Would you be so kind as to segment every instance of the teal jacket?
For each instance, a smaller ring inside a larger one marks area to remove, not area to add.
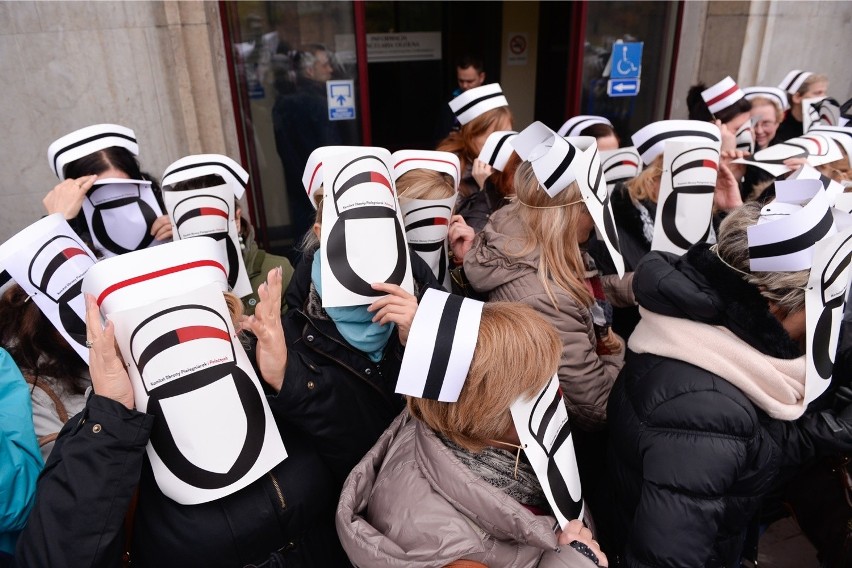
[[[33,425],[30,393],[29,388],[13,359],[4,349],[0,348],[0,555],[13,554],[18,535],[25,525],[35,499],[36,482],[43,463]]]

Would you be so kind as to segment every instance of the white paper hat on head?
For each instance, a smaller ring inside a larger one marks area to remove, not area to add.
[[[580,136],[585,129],[596,124],[604,124],[613,127],[612,123],[605,117],[592,115],[580,115],[569,119],[561,126],[557,132],[558,135],[563,137]]]
[[[522,160],[529,161],[538,181],[550,197],[554,197],[566,188],[578,178],[574,169],[570,167],[577,156],[577,149],[541,122],[536,121],[521,132],[510,142]]]
[[[477,341],[480,321],[484,303],[430,288],[423,295],[411,326],[395,392],[415,397],[446,402],[457,402],[472,361]]]
[[[721,134],[719,128],[712,123],[694,120],[662,120],[647,125],[638,131],[631,137],[634,145],[642,158],[643,163],[647,166],[663,153],[666,141],[703,141],[710,140],[716,142],[721,141]]]
[[[55,213],[37,221],[13,236],[0,246],[0,266],[30,297],[45,316],[82,359],[88,363],[89,352],[86,347],[85,304],[81,291],[83,275],[95,264],[95,257],[75,233],[61,214]]]
[[[758,223],[747,229],[749,248],[750,267],[751,271],[784,272],[810,269],[812,265],[814,245],[822,239],[836,233],[828,197],[824,191],[819,191],[803,206],[776,200],[765,206],[761,211],[761,217]],[[815,180],[802,180],[803,185],[811,186]]]
[[[808,134],[820,134],[829,137],[842,147],[846,153],[848,157],[852,157],[852,126],[831,126],[819,124],[815,124],[808,130]]]
[[[199,237],[167,243],[155,248],[141,250],[103,260],[89,270],[83,283],[83,291],[92,294],[105,315],[150,304],[160,299],[178,296],[212,283],[220,287],[223,292],[228,290],[227,271],[223,250],[213,238]]]
[[[134,131],[126,127],[114,124],[96,124],[77,130],[59,138],[48,146],[48,158],[51,169],[60,180],[64,177],[64,168],[68,163],[91,154],[110,147],[123,147],[136,157],[139,153],[138,143]]]
[[[604,151],[600,152],[602,167],[607,186],[610,191],[614,188],[617,183],[626,181],[635,177],[641,172],[642,165],[642,161],[635,147],[631,146],[614,150]]]
[[[442,151],[416,150],[401,150],[392,154],[393,169],[392,173],[394,182],[407,172],[416,169],[427,169],[450,175],[453,179],[455,189],[458,190],[460,178],[460,163],[458,157],[454,154]]]
[[[710,111],[714,115],[733,105],[738,101],[744,97],[744,93],[729,75],[719,82],[701,92],[701,96]]]
[[[362,147],[353,146],[344,146],[325,146],[317,148],[311,153],[306,163],[302,178],[303,185],[309,198],[310,203],[317,209],[316,194],[317,190],[323,185],[323,161],[337,155],[352,151]],[[370,147],[363,147],[368,149],[385,152],[385,149]]]
[[[807,78],[813,74],[812,72],[799,70],[791,70],[777,87],[792,95],[796,93]]]
[[[249,174],[240,164],[228,157],[220,154],[199,154],[184,157],[174,162],[167,167],[163,175],[162,183],[163,187],[171,186],[184,181],[213,174],[221,176],[225,182],[233,191],[236,198],[241,199],[248,184]]]
[[[505,106],[509,106],[507,100],[503,94],[501,87],[498,83],[494,83],[474,88],[463,92],[448,103],[452,111],[460,123],[464,125],[486,112],[493,109]]]
[[[488,164],[494,169],[498,171],[503,171],[514,150],[511,141],[519,134],[515,131],[495,131],[490,134],[486,140],[478,157],[478,159]]]
[[[744,88],[742,90],[746,99],[750,101],[756,98],[762,97],[772,101],[783,111],[787,110],[789,107],[789,103],[786,92],[780,88],[774,87],[755,86]]]

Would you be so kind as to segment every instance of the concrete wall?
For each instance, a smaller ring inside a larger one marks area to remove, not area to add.
[[[519,131],[533,122],[535,106],[536,71],[539,7],[539,2],[528,2],[506,1],[503,5],[503,18],[501,47],[501,85],[512,109],[515,129]],[[508,48],[509,36],[513,33],[526,33],[529,41],[527,63],[523,65],[508,65]]]
[[[730,74],[742,86],[762,85],[776,87],[790,69],[803,69],[827,74],[830,79],[829,94],[842,102],[852,97],[852,73],[849,66],[849,39],[852,35],[852,2],[824,2],[779,0],[713,1],[696,0],[685,2],[671,118],[687,118],[685,99],[689,86],[700,81],[710,84]]]
[[[57,182],[47,163],[47,147],[54,139],[78,128],[94,123],[111,122],[133,127],[139,140],[141,167],[158,178],[169,163],[189,153],[210,152],[225,153],[239,159],[218,8],[215,2],[0,2],[0,74],[4,79],[0,123],[0,240],[4,240],[45,213],[40,200]]]

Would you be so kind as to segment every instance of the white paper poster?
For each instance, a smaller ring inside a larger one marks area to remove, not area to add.
[[[809,404],[826,390],[830,383],[837,347],[839,332],[845,306],[849,276],[850,255],[852,255],[852,226],[816,244],[814,248],[814,256],[806,293],[807,361],[805,391],[805,405]]]
[[[236,335],[222,291],[215,283],[203,287],[183,295],[165,298],[143,306],[107,314],[115,326],[115,335],[132,382],[136,408],[157,418],[146,450],[159,488],[166,496],[184,505],[204,503],[229,495],[249,485],[288,456],[260,383]]]
[[[714,193],[717,178],[720,143],[707,140],[700,142],[667,141],[665,145],[663,171],[661,179],[652,245],[651,249],[665,251],[680,255],[684,254],[693,244],[706,241],[710,233]]]
[[[526,455],[535,472],[560,527],[564,529],[570,520],[584,518],[584,505],[572,434],[557,375],[554,375],[546,386],[529,400],[518,399],[510,408],[514,424]]]
[[[61,214],[57,213],[40,220],[18,233],[0,246],[0,264],[15,282],[19,284],[68,343],[88,365],[89,351],[86,347],[85,302],[81,289],[84,275],[95,263],[94,255],[73,231]]]
[[[750,121],[746,121],[736,133],[736,150],[745,152],[747,154],[754,154],[755,142],[753,132]]]
[[[228,185],[200,189],[179,191],[163,191],[163,199],[172,224],[174,241],[201,236],[206,236],[214,239],[224,248],[227,260],[228,284],[235,295],[242,297],[252,294],[252,288],[241,252],[235,218],[234,192]]]
[[[387,283],[399,285],[409,293],[413,293],[413,282],[402,216],[391,174],[391,155],[385,150],[354,148],[349,152],[328,157],[323,162],[323,171],[325,194],[321,235],[322,302],[324,307],[337,307],[369,304],[386,293],[372,289],[371,283]]]
[[[773,145],[758,151],[750,157],[733,160],[732,163],[752,165],[762,169],[777,177],[791,171],[790,167],[784,165],[784,161],[793,158],[805,158],[811,166],[821,165],[841,159],[842,155],[839,148],[835,142],[826,136],[815,133],[808,133],[800,137],[790,139],[785,142]]]
[[[610,194],[617,184],[621,182],[625,182],[637,176],[641,171],[642,161],[635,147],[627,147],[614,150],[604,151],[600,151],[600,156],[605,180]]]
[[[412,200],[401,198],[400,203],[404,218],[407,242],[410,248],[428,264],[437,279],[447,291],[452,286],[448,267],[448,244],[447,239],[449,223],[457,196],[453,196],[442,200]]]
[[[84,215],[90,230],[94,245],[105,258],[160,244],[151,234],[151,229],[155,220],[163,214],[152,190],[150,181],[119,179],[100,179],[89,191],[82,205]]]
[[[598,238],[604,242],[610,254],[619,277],[624,277],[624,261],[622,256],[614,219],[610,204],[610,195],[603,174],[600,155],[594,138],[582,136],[569,138],[568,141],[579,151],[571,166],[576,175],[576,180],[580,188],[585,203],[594,221]]]

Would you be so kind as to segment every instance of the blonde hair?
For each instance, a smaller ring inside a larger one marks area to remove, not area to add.
[[[793,272],[751,272],[749,264],[749,247],[747,235],[747,228],[756,224],[760,215],[761,205],[755,202],[747,202],[725,218],[719,228],[717,252],[721,260],[742,273],[746,281],[756,287],[764,298],[775,303],[787,313],[793,313],[805,308],[805,289],[809,276],[809,269]]]
[[[244,307],[241,299],[231,292],[223,292],[224,297],[235,329],[239,330],[240,326],[239,322],[244,312]]]
[[[554,307],[559,307],[551,288],[551,283],[555,283],[573,297],[578,304],[590,306],[593,299],[585,284],[585,266],[580,249],[576,230],[581,214],[588,214],[578,184],[574,181],[565,189],[551,198],[540,185],[530,162],[524,161],[517,168],[514,184],[518,201],[510,205],[514,210],[508,214],[519,220],[524,234],[521,240],[510,241],[505,252],[512,257],[523,258],[538,247],[540,254],[538,269],[538,277]]]
[[[751,99],[752,107],[753,111],[756,107],[765,106],[770,106],[774,108],[775,112],[776,120],[776,124],[782,122],[784,114],[784,112],[780,105],[774,100],[767,97],[757,96]]]
[[[810,89],[815,83],[823,82],[828,83],[829,79],[827,75],[821,74],[813,73],[805,79],[795,93],[800,96],[804,96]],[[792,95],[788,94],[791,103],[792,105]]]
[[[450,198],[455,192],[453,178],[447,174],[428,169],[418,168],[405,173],[396,180],[397,193],[400,198],[428,200],[436,200]]]
[[[472,363],[458,400],[455,404],[407,396],[409,412],[433,429],[471,452],[479,452],[492,440],[503,438],[513,425],[509,407],[521,396],[531,397],[544,386],[557,370],[561,355],[562,343],[553,327],[532,308],[524,304],[509,302],[493,302],[484,305]]]
[[[298,248],[304,253],[310,253],[319,248],[320,244],[319,238],[314,232],[312,227],[305,234]],[[324,186],[320,185],[315,191],[313,198],[315,202],[316,206],[315,223],[322,225],[322,217],[324,205]]]
[[[508,106],[503,106],[485,112],[461,127],[459,131],[451,132],[449,136],[439,143],[437,150],[450,152],[459,157],[462,172],[478,157],[480,149],[475,146],[477,139],[500,129],[500,125],[508,121],[509,129],[513,126],[513,116]]]
[[[647,199],[655,203],[657,202],[663,169],[663,154],[660,154],[634,178],[624,183],[631,198],[635,201],[639,201]]]

